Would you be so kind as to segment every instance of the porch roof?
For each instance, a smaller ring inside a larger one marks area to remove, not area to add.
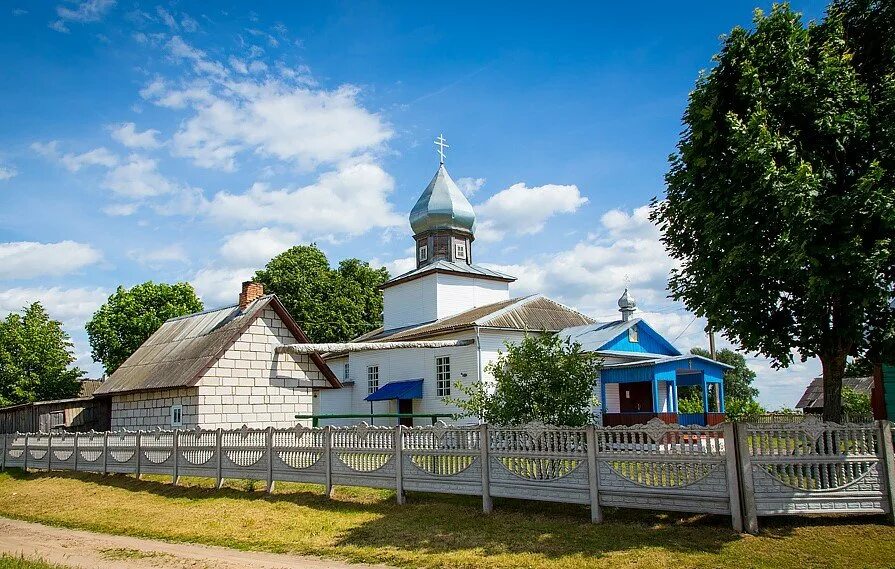
[[[400,399],[418,399],[422,398],[422,389],[423,379],[412,379],[390,382],[379,388],[374,392],[365,397],[365,401],[378,401]]]
[[[733,367],[701,356],[691,355],[672,356],[606,365],[601,372],[601,381],[605,383],[626,383],[642,381],[674,381],[682,385],[693,385],[700,384],[704,381],[708,383],[719,383],[723,381],[723,371]]]

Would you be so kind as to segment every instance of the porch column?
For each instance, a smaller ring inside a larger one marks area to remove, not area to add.
[[[672,412],[676,414],[679,413],[678,400],[678,388],[677,384],[676,379],[671,382],[671,406]]]
[[[718,390],[719,396],[719,407],[718,405],[719,412],[724,413],[726,412],[725,405],[724,388],[723,381],[718,384],[719,386]]]
[[[705,375],[703,372],[701,375],[701,381],[703,401],[704,413],[708,413],[709,411],[708,383],[706,381]]]
[[[654,375],[651,384],[652,384],[653,402],[653,413],[661,413],[661,407],[659,401],[658,382]]]

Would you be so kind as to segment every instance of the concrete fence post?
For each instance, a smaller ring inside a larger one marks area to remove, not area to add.
[[[46,471],[49,472],[51,471],[52,454],[52,433],[48,432],[47,444],[46,449],[47,463],[47,467]]]
[[[135,443],[136,449],[135,453],[136,457],[135,474],[136,477],[139,481],[141,478],[141,469],[142,447],[142,431],[137,431],[136,435]]]
[[[108,474],[108,456],[109,452],[108,447],[108,437],[109,433],[104,431],[103,436],[103,475]]]
[[[724,447],[726,475],[729,497],[729,506],[731,517],[732,527],[737,533],[742,533],[744,529],[741,503],[739,473],[737,465],[737,444],[736,427],[734,423],[728,422],[722,423]]]
[[[24,450],[23,457],[24,455],[23,467],[23,471],[27,474],[28,466],[29,444],[29,434],[25,432]]]
[[[405,504],[406,500],[403,484],[403,428],[400,424],[395,427],[394,434],[394,449],[396,480],[396,500],[399,505]]]
[[[490,463],[489,450],[490,442],[489,427],[486,423],[479,426],[479,435],[482,488],[482,504],[483,512],[487,514],[493,512],[493,501],[490,492],[490,472],[489,463]]]
[[[599,487],[597,453],[596,430],[594,425],[587,425],[586,430],[587,460],[591,519],[592,523],[601,523],[603,520],[603,516],[599,501]]]
[[[172,485],[177,486],[179,479],[179,429],[175,429],[173,433],[172,453],[174,458],[173,464],[172,481]]]
[[[216,431],[216,488],[218,489],[222,488],[224,480],[222,475],[223,453],[222,445],[223,439],[223,429],[219,427]]]
[[[887,503],[889,511],[889,522],[895,524],[895,448],[893,448],[892,421],[886,420],[880,420],[878,424],[880,431],[881,438],[880,439],[882,456],[881,457],[883,463],[885,474],[885,481],[887,497]]]
[[[741,489],[742,514],[744,530],[753,535],[758,533],[757,509],[752,472],[752,464],[749,443],[748,427],[747,423],[736,423],[735,431],[736,447],[736,458],[739,465],[739,474]]]
[[[269,494],[274,491],[274,478],[273,469],[274,463],[273,432],[273,426],[268,426],[265,434],[266,442],[266,449],[268,461],[267,462],[267,483],[266,492]]]
[[[328,425],[324,427],[323,436],[323,453],[325,460],[325,493],[327,497],[332,497],[333,488],[332,477],[332,427]]]
[[[2,458],[0,458],[0,472],[5,471],[8,449],[7,451],[8,443],[8,434],[4,432],[2,435],[3,441],[2,451],[3,453]]]
[[[78,471],[79,453],[79,433],[75,431],[74,435],[73,446],[73,467],[74,471]]]

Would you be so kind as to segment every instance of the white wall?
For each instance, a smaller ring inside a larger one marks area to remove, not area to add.
[[[111,420],[111,430],[145,430],[159,428],[171,429],[171,407],[179,404],[182,408],[182,428],[194,428],[198,422],[198,390],[194,388],[183,388],[124,394],[112,397]]]
[[[509,285],[505,282],[451,274],[437,274],[437,317],[442,318],[481,306],[509,299]]]
[[[603,408],[605,413],[616,413],[620,412],[620,384],[616,383],[607,383],[605,386],[605,402],[603,402]]]
[[[432,321],[438,319],[437,312],[436,294],[437,288],[437,276],[435,272],[421,277],[391,286],[383,290],[383,326],[385,330],[389,330]]]

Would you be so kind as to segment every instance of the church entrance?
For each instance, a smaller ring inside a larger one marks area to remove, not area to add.
[[[634,382],[628,383],[620,384],[620,410],[622,413],[629,412],[654,412],[652,399],[653,395],[651,382]]]
[[[413,399],[398,399],[398,414],[413,414]],[[401,417],[399,420],[399,424],[403,426],[412,427],[413,425],[413,417]]]

